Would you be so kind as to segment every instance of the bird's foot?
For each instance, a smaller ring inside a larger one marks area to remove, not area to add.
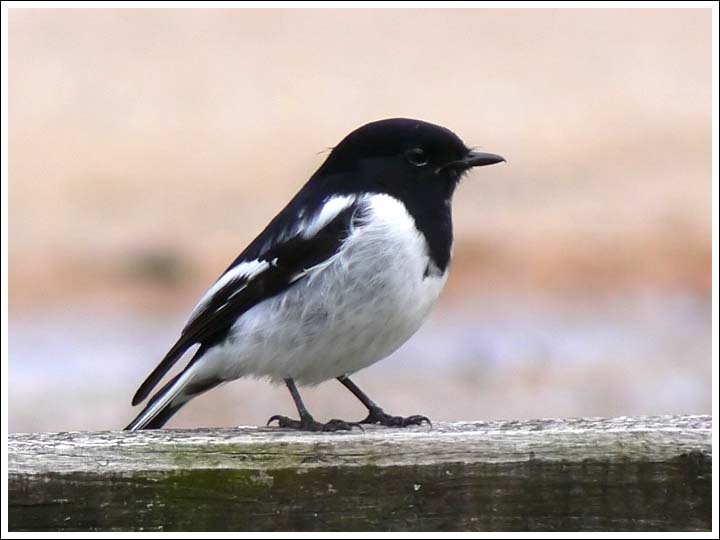
[[[419,426],[426,422],[432,428],[432,422],[425,415],[414,415],[407,417],[393,416],[386,413],[380,408],[370,409],[368,416],[364,420],[360,421],[360,424],[377,424],[389,427],[398,427]]]
[[[315,420],[310,416],[305,417],[300,420],[296,420],[280,415],[274,415],[267,421],[267,427],[274,421],[278,421],[278,427],[293,429],[301,431],[324,432],[347,431],[351,431],[353,427],[357,427],[363,430],[359,423],[347,422],[337,419],[333,419],[324,424]]]

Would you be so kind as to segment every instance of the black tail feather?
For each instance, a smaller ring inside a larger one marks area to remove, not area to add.
[[[149,422],[139,429],[161,429],[169,421],[172,416],[179,411],[186,402],[186,401],[178,405],[170,406],[165,407],[164,409]]]
[[[158,400],[162,398],[165,393],[173,386],[182,374],[182,373],[174,377],[152,396],[148,403],[130,424],[124,428],[125,430],[146,429],[159,429],[169,420],[172,415],[180,409],[184,403],[183,402],[175,406],[167,406],[149,422],[143,426],[137,427],[140,419],[144,414],[156,404]]]
[[[166,405],[152,418],[141,425],[139,421],[145,413],[147,411],[154,406],[185,372],[182,372],[174,377],[152,396],[148,404],[124,430],[161,429],[170,419],[175,414],[189,401],[194,397],[211,389],[222,383],[223,381],[216,379],[198,382],[192,381],[187,384],[182,390],[182,394],[175,398]]]
[[[172,367],[175,363],[185,352],[192,344],[179,341],[170,350],[163,359],[143,382],[133,397],[132,402],[133,406],[138,404],[144,400],[150,393],[155,386]]]

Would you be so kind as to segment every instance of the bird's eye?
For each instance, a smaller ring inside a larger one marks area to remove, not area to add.
[[[406,157],[409,162],[413,165],[420,167],[428,164],[429,159],[426,153],[422,148],[417,147],[411,149],[406,152]]]

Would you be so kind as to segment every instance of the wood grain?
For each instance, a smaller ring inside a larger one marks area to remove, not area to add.
[[[709,530],[711,525],[711,420],[709,416],[663,416],[550,420],[447,423],[403,430],[372,427],[350,433],[304,434],[269,428],[254,428],[118,432],[15,434],[8,436],[9,530],[229,530],[260,531],[283,530],[381,530]]]

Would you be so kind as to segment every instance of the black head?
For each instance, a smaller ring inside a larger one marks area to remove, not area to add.
[[[340,189],[388,192],[405,197],[423,194],[436,199],[446,200],[451,197],[459,179],[472,167],[487,165],[504,161],[501,156],[473,151],[467,147],[459,137],[444,127],[413,119],[396,118],[372,122],[357,129],[344,138],[333,150],[317,173],[324,177],[342,175],[344,186],[334,186]]]

